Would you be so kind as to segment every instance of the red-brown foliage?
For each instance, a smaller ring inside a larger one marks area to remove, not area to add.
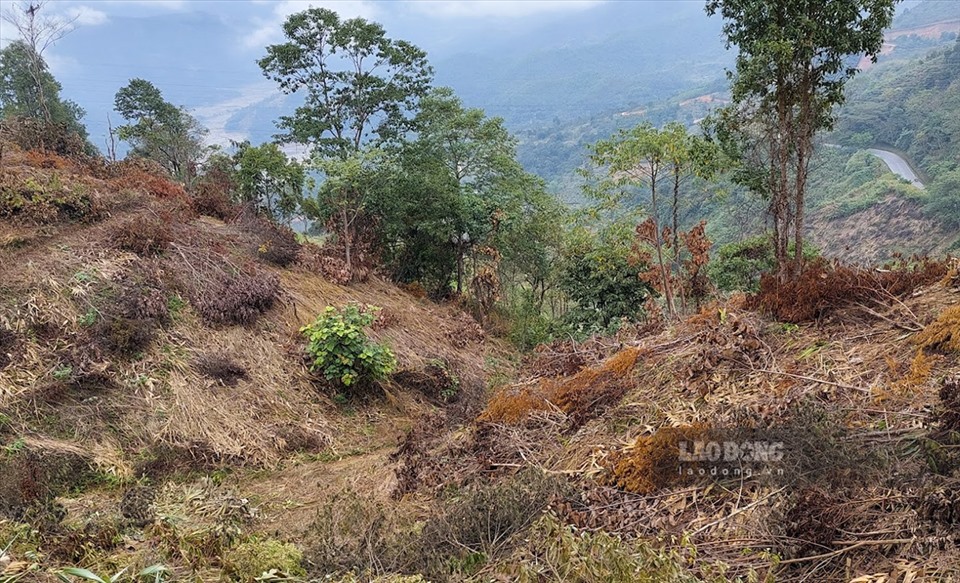
[[[218,168],[214,168],[203,175],[193,190],[192,197],[193,208],[197,213],[217,218],[224,221],[233,220],[241,211],[241,207],[232,201],[230,194],[235,188],[235,184],[230,175]]]
[[[784,518],[785,534],[790,543],[783,554],[789,558],[812,556],[823,552],[826,541],[832,541],[841,538],[840,526],[843,521],[844,511],[841,501],[820,489],[811,488],[800,491],[797,495],[792,506],[787,512]]]
[[[933,283],[943,278],[948,271],[947,263],[924,258],[914,258],[912,262],[901,261],[885,269],[869,269],[842,265],[819,259],[806,266],[799,276],[781,283],[775,275],[770,274],[762,276],[759,293],[748,297],[747,308],[764,312],[783,322],[798,323],[817,320],[837,309],[866,302],[886,302],[909,294],[919,287]]]
[[[639,494],[648,494],[681,481],[683,477],[678,471],[679,463],[680,443],[703,440],[710,428],[702,423],[677,427],[665,427],[648,436],[640,436],[632,446],[611,455],[608,461],[608,472],[602,480],[605,484]]]
[[[491,398],[485,410],[478,418],[479,422],[516,423],[524,420],[534,411],[560,410],[566,414],[572,426],[576,427],[601,414],[606,408],[615,403],[632,387],[632,371],[641,353],[639,348],[627,348],[597,366],[584,369],[571,378],[561,379],[542,378],[537,381],[503,389]]]
[[[319,274],[331,282],[342,285],[349,283],[351,279],[351,275],[342,256],[336,255],[337,251],[327,246],[321,247],[313,244],[303,245],[303,251],[300,255],[299,262],[303,268]]]

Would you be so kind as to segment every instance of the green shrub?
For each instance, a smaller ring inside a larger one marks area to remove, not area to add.
[[[309,340],[307,351],[312,361],[310,367],[312,371],[322,371],[326,379],[333,381],[348,387],[359,381],[383,379],[396,368],[396,358],[389,348],[372,342],[368,339],[363,329],[375,320],[375,312],[381,308],[373,307],[363,312],[357,305],[351,304],[341,310],[329,305],[313,324],[303,327],[301,331]]]
[[[302,566],[303,554],[295,545],[268,538],[262,540],[252,539],[228,551],[224,557],[224,563],[225,569],[235,581],[252,582],[265,573],[271,572],[280,573],[289,577],[303,576],[307,573]]]
[[[759,292],[760,276],[775,269],[776,263],[772,241],[769,235],[763,234],[738,242],[730,243],[721,247],[715,259],[711,261],[708,267],[709,276],[716,286],[723,291]],[[818,250],[811,246],[804,245],[804,258],[808,261],[820,256]],[[794,247],[792,243],[787,253],[792,257]]]
[[[942,173],[929,185],[929,198],[925,205],[925,210],[931,215],[949,227],[954,228],[960,226],[960,167],[951,171]]]
[[[683,545],[678,549],[659,548],[642,540],[630,543],[601,531],[593,533],[582,531],[561,524],[550,515],[536,523],[525,538],[529,545],[514,561],[509,561],[503,570],[515,581],[526,582],[557,581],[584,583],[605,582],[660,583],[696,583],[702,581],[686,569],[692,549]]]
[[[540,344],[548,342],[552,339],[550,332],[551,321],[543,312],[542,308],[536,300],[534,292],[527,290],[522,290],[518,297],[511,302],[508,308],[509,325],[508,338],[520,351],[528,351]]]

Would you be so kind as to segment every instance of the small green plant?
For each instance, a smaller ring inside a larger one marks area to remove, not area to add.
[[[183,298],[178,294],[174,294],[169,296],[167,300],[167,308],[171,320],[176,321],[180,315],[186,304]]]
[[[81,270],[74,274],[73,281],[80,283],[88,283],[92,282],[96,279],[94,275],[87,271]]]
[[[106,577],[101,577],[86,569],[70,567],[57,572],[58,580],[68,583],[72,582],[71,576],[82,580],[91,581],[98,583],[115,583],[122,580],[128,569],[125,568],[110,576]],[[169,569],[161,564],[155,564],[144,569],[134,576],[127,578],[136,581],[150,581],[159,582],[164,580],[164,576],[168,573]]]
[[[19,437],[11,443],[2,447],[2,451],[7,455],[13,455],[21,451],[25,448],[26,444],[24,437]]]
[[[375,320],[375,312],[381,308],[373,307],[363,312],[356,304],[350,304],[339,310],[329,305],[313,324],[301,328],[301,333],[307,336],[309,342],[307,351],[312,360],[310,367],[312,371],[322,371],[326,379],[337,382],[346,387],[352,386],[359,380],[369,379],[373,380],[382,379],[392,372],[396,366],[396,359],[392,351],[385,346],[370,341],[364,331],[364,327],[368,326]]]
[[[98,314],[96,310],[91,307],[78,320],[78,324],[82,327],[89,327],[96,323]]]
[[[65,381],[71,378],[73,371],[72,367],[68,365],[57,367],[52,373],[53,378],[59,381]]]

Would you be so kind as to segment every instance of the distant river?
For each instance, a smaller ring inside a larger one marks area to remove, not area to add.
[[[885,162],[892,172],[902,177],[910,182],[918,188],[924,189],[924,186],[916,174],[906,160],[897,154],[888,150],[878,149],[867,149],[868,152],[880,158]]]

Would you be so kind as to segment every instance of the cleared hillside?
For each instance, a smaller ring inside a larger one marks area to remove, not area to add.
[[[341,284],[324,251],[292,242],[286,232],[199,192],[188,195],[144,166],[26,153],[4,147],[0,186],[0,571],[3,581],[53,581],[63,567],[85,567],[105,577],[126,568],[129,579],[148,565],[163,564],[165,580],[306,581],[953,581],[960,576],[955,534],[960,496],[958,276],[951,264],[927,262],[882,271],[813,264],[793,289],[763,283],[761,294],[709,304],[683,322],[624,326],[616,337],[542,345],[515,368],[508,352],[454,305],[436,305],[372,275],[364,283]],[[396,351],[401,369],[383,383],[348,397],[308,370],[299,328],[327,306],[353,301],[384,307],[371,333]],[[724,461],[681,457],[696,442],[738,446]]]

